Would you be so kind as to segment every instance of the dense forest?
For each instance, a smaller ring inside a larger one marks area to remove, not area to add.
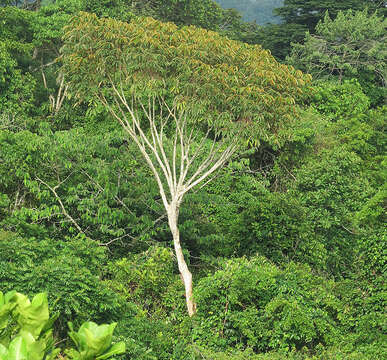
[[[385,1],[373,0],[280,0],[274,12],[282,21],[265,25],[246,21],[227,1],[197,0],[0,0],[0,360],[105,359],[176,360],[374,360],[387,358],[386,277],[386,125],[387,26]]]

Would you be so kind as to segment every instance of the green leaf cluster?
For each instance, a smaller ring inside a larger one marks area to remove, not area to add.
[[[4,294],[0,291],[0,358],[3,360],[47,360],[54,359],[60,350],[54,348],[54,341],[51,326],[58,316],[49,317],[47,297],[45,293],[38,294],[30,301],[26,296],[15,291]]]
[[[47,297],[46,293],[36,294],[31,302],[26,296],[15,291],[4,294],[0,291],[0,359],[5,360],[52,360],[56,358],[61,349],[54,347],[54,338],[52,332],[52,326],[58,315],[50,318],[49,314]],[[112,337],[116,322],[109,325],[105,324],[99,326],[93,322],[85,322],[76,333],[71,322],[69,324],[70,330],[69,335],[76,345],[77,350],[71,348],[65,351],[70,359],[87,360],[102,360],[107,359],[125,352],[125,344],[121,342],[112,345]]]
[[[341,305],[332,290],[333,283],[313,275],[308,267],[290,264],[282,270],[278,268],[264,258],[257,256],[249,260],[242,258],[226,261],[220,264],[221,268],[214,273],[200,280],[197,286],[195,295],[198,305],[198,326],[193,329],[198,344],[207,345],[216,349],[231,345],[236,348],[251,348],[258,352],[264,352],[273,349],[280,349],[286,351],[315,346],[319,343],[324,344],[331,344],[335,342],[338,336],[337,315]]]
[[[78,325],[92,317],[95,321],[108,322],[115,320],[123,309],[123,303],[119,296],[107,287],[101,280],[101,266],[105,260],[104,250],[86,239],[75,239],[64,242],[57,242],[47,239],[23,238],[14,234],[0,232],[0,281],[2,285],[2,289],[10,291],[14,288],[27,294],[33,294],[39,291],[46,291],[49,295],[49,300],[53,310],[61,315],[55,325],[56,332],[63,336],[66,332],[67,321],[72,320]]]
[[[79,360],[104,360],[116,355],[121,354],[125,352],[125,344],[122,342],[116,343],[112,346],[112,340],[113,332],[117,324],[116,323],[99,325],[93,322],[86,322],[79,328],[78,332],[75,332],[72,323],[69,323],[70,330],[69,335],[76,345],[77,350],[71,349],[66,352],[70,359]]]
[[[385,84],[387,71],[386,65],[387,53],[387,42],[386,35],[387,19],[375,13],[371,14],[367,10],[355,12],[351,10],[338,13],[336,18],[331,19],[328,13],[317,25],[314,34],[307,33],[303,44],[293,44],[291,55],[288,60],[291,64],[312,74],[316,77],[338,76],[340,82],[344,78],[357,77],[364,73],[375,74],[376,82],[378,78],[380,84]]]

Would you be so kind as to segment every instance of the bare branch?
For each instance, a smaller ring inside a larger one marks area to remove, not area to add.
[[[84,234],[84,232],[78,224],[74,219],[67,211],[64,206],[64,205],[56,191],[56,190],[60,184],[59,184],[54,187],[52,187],[47,183],[42,180],[38,177],[36,177],[37,180],[44,185],[53,193],[61,208],[64,216],[67,217],[68,220],[73,223],[73,224],[80,233]],[[63,183],[63,182],[64,181],[60,182]]]

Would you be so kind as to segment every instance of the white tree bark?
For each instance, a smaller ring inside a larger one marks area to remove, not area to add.
[[[173,238],[175,254],[177,259],[179,271],[185,288],[185,293],[187,308],[189,316],[193,316],[196,311],[196,305],[193,299],[193,288],[192,275],[188,268],[186,261],[185,261],[180,241],[180,235],[178,227],[178,208],[172,203],[168,212],[168,216],[169,226],[171,230]]]
[[[168,217],[168,222],[173,238],[174,248],[180,274],[184,284],[187,308],[189,316],[195,315],[196,307],[193,297],[193,288],[192,275],[185,261],[181,245],[178,225],[179,209],[185,194],[206,179],[210,181],[210,177],[229,160],[237,148],[237,136],[231,137],[231,139],[213,140],[209,150],[206,146],[208,135],[202,138],[199,143],[195,143],[195,135],[193,130],[188,130],[186,118],[184,112],[177,114],[174,108],[170,108],[162,101],[158,104],[168,112],[164,114],[162,109],[160,114],[155,114],[155,99],[150,99],[147,105],[139,104],[148,121],[149,134],[147,134],[139,116],[134,101],[129,104],[122,89],[118,90],[113,81],[111,82],[114,98],[114,105],[110,104],[106,97],[102,93],[99,97],[102,103],[108,108],[110,112],[119,122],[136,144],[152,172],[158,185],[160,194]],[[168,152],[165,142],[164,128],[171,120],[175,126],[175,134],[172,139],[172,152]]]

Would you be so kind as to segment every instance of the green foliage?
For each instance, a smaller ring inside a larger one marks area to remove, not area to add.
[[[2,232],[0,240],[0,281],[4,290],[17,289],[29,295],[43,290],[49,292],[49,299],[54,311],[59,313],[60,317],[56,324],[57,330],[63,334],[67,321],[76,318],[77,323],[93,318],[99,321],[110,321],[117,318],[118,314],[123,308],[122,302],[119,297],[108,288],[101,280],[102,271],[101,267],[105,260],[104,250],[91,241],[82,238],[59,242],[46,239],[40,240],[33,238],[23,238],[14,234]]]
[[[367,272],[360,275],[358,274],[350,279],[342,281],[337,284],[335,292],[342,304],[339,318],[345,332],[347,334],[348,344],[346,348],[355,352],[363,353],[364,358],[368,359],[384,357],[387,352],[385,341],[386,325],[385,318],[386,295],[383,276],[376,277],[375,273]],[[383,238],[378,239],[385,242]]]
[[[359,83],[354,79],[349,81],[345,81],[341,84],[332,82],[323,82],[316,86],[311,98],[311,106],[333,123],[329,128],[334,134],[338,143],[344,144],[346,149],[357,153],[362,159],[367,161],[370,166],[372,162],[378,163],[382,158],[385,152],[386,136],[383,130],[383,124],[386,113],[386,108],[385,106],[369,110],[370,103],[369,99],[364,93]]]
[[[99,16],[113,18],[118,19],[124,21],[129,21],[134,16],[133,11],[136,11],[136,6],[138,2],[136,1],[112,0],[103,0],[98,2],[90,0],[82,0],[81,3],[82,4],[78,11],[86,11],[94,13]],[[146,4],[146,1],[142,2]],[[74,12],[75,15],[78,12]]]
[[[193,25],[204,28],[214,30],[218,30],[223,21],[223,11],[213,0],[199,0],[194,2],[186,0],[170,0],[162,1],[158,0],[152,2],[156,3],[157,11],[157,18],[163,21],[171,21],[178,25]]]
[[[206,344],[218,347],[231,346],[243,348],[247,346],[259,351],[266,351],[270,349],[280,349],[284,350],[299,349],[305,346],[312,347],[319,343],[328,344],[332,343],[339,334],[335,325],[338,303],[332,292],[332,283],[313,275],[308,267],[291,264],[282,271],[261,257],[255,257],[250,260],[240,259],[226,261],[220,270],[209,276],[200,280],[196,288],[195,296],[198,306],[198,326],[194,329],[195,337],[199,344]]]
[[[228,260],[220,263],[216,272],[200,280],[195,295],[199,308],[197,322],[194,328],[195,344],[192,348],[192,353],[199,358],[212,359],[297,359],[301,360],[334,359],[366,359],[383,358],[386,352],[385,341],[385,315],[383,311],[385,304],[384,292],[369,285],[366,280],[352,279],[335,283],[312,273],[308,267],[292,264],[280,270],[262,257],[254,257],[249,260],[243,259]],[[272,352],[268,349],[278,349]]]
[[[367,10],[356,12],[349,11],[345,12],[339,12],[336,18],[332,20],[327,13],[323,21],[320,21],[316,27],[316,34],[312,35],[307,32],[304,44],[293,44],[292,53],[288,61],[293,65],[318,77],[327,77],[338,76],[340,81],[344,78],[355,77],[359,76],[367,89],[367,74],[374,74],[374,78],[371,77],[369,82],[375,86],[375,82],[379,82],[379,86],[385,85],[387,70],[386,66],[387,50],[387,41],[385,35],[387,23],[387,19],[374,13],[370,15]],[[379,91],[385,94],[385,88],[381,87]],[[368,86],[368,91],[372,92],[372,87]]]
[[[358,10],[362,10],[366,8],[373,10],[379,8],[384,9],[384,1],[354,0],[344,0],[339,2],[328,0],[284,0],[283,6],[275,10],[274,12],[283,18],[286,23],[290,23],[306,25],[312,33],[319,20],[323,18],[328,10],[334,18],[340,11],[344,11],[349,9]]]
[[[270,24],[260,28],[256,31],[253,38],[249,41],[250,43],[259,44],[265,49],[270,50],[271,54],[278,59],[285,60],[286,56],[289,55],[291,47],[291,43],[297,43],[302,42],[305,36],[306,29],[304,25],[301,24],[285,23],[283,24]]]
[[[0,359],[5,360],[47,360],[54,359],[60,350],[54,348],[54,341],[51,328],[56,316],[50,318],[49,315],[47,298],[46,294],[42,293],[35,295],[32,302],[24,295],[14,291],[10,291],[4,295],[0,291]]]
[[[100,326],[93,322],[89,322],[83,323],[77,332],[74,331],[72,323],[70,321],[69,326],[70,330],[69,335],[75,344],[77,349],[71,349],[66,352],[70,359],[79,360],[102,360],[107,359],[113,356],[121,354],[125,352],[125,345],[123,342],[119,342],[112,345],[112,340],[113,332],[117,324],[113,323],[109,325],[105,324],[101,325]]]
[[[296,101],[309,80],[308,76],[277,63],[271,55],[257,46],[250,46],[226,39],[215,33],[192,27],[178,28],[172,24],[163,24],[149,18],[138,18],[127,24],[109,19],[98,19],[95,15],[83,13],[81,16],[74,18],[65,35],[65,44],[62,49],[64,64],[63,70],[71,82],[74,91],[83,98],[106,96],[108,101],[114,103],[111,97],[114,93],[110,90],[113,83],[116,88],[123,87],[124,91],[146,99],[151,95],[163,95],[169,99],[173,98],[178,108],[184,108],[197,119],[216,125],[217,129],[226,127],[235,122],[241,122],[249,125],[249,136],[252,142],[258,142],[262,138],[277,143],[281,140],[277,135],[283,123],[291,121],[291,114],[297,115]]]
[[[220,257],[241,256],[259,252],[275,263],[288,262],[292,260],[305,262],[324,269],[327,255],[323,245],[318,242],[314,234],[310,231],[311,225],[308,219],[308,211],[302,205],[297,198],[287,193],[270,192],[267,182],[255,175],[248,174],[248,165],[235,163],[220,177],[209,184],[206,192],[190,195],[187,200],[190,206],[182,206],[181,213],[181,237],[193,251],[207,256]]]
[[[114,338],[127,344],[125,358],[147,360],[220,359],[247,360],[370,360],[386,358],[385,277],[387,260],[385,228],[386,180],[386,149],[384,88],[380,87],[385,69],[385,22],[380,1],[286,1],[280,12],[286,23],[261,27],[243,22],[235,10],[224,10],[210,1],[167,0],[121,1],[58,0],[26,3],[2,0],[0,10],[0,225],[0,280],[2,292],[16,289],[29,295],[48,290],[48,299],[41,293],[32,300],[14,292],[0,295],[0,359],[52,359],[56,354],[47,304],[60,316],[53,327],[55,336],[63,337],[67,332],[67,320],[75,323],[71,333],[80,346],[67,352],[73,359],[108,355],[113,325],[100,326],[82,321],[118,322]],[[205,125],[246,124],[250,137],[261,146],[244,152],[204,188],[188,195],[180,210],[180,234],[187,247],[185,255],[193,271],[198,311],[196,318],[186,318],[183,286],[176,272],[167,225],[156,187],[135,148],[108,116],[103,106],[90,99],[97,90],[109,99],[108,73],[118,86],[122,78],[126,97],[134,93],[148,100],[148,95],[159,94],[171,105],[174,100]],[[57,97],[62,77],[59,49],[66,32],[65,59],[73,80],[85,96],[82,103],[72,90],[57,113],[52,110],[52,99]],[[309,77],[274,61],[273,57],[261,48],[232,41],[225,37],[261,45],[284,59],[291,43],[301,43],[308,28],[306,45],[294,45],[295,65],[322,79],[309,88]],[[71,21],[81,28],[63,29],[79,11],[95,12],[102,20],[86,14]],[[343,9],[363,10],[367,4],[370,12],[338,12]],[[165,24],[139,15],[176,23]],[[92,356],[89,344],[99,343]],[[106,331],[100,342],[97,330]],[[131,22],[122,24],[105,17]]]
[[[139,306],[131,307],[131,311],[123,314],[116,331],[117,339],[124,341],[126,345],[126,359],[153,360],[167,360],[171,359],[182,360],[189,358],[187,351],[187,344],[190,340],[190,329],[188,328],[184,331],[180,331],[180,325],[176,325],[176,321],[171,317],[158,318],[153,316],[149,317],[143,309]],[[185,313],[184,300],[182,296],[181,301],[183,305],[181,309],[182,313]]]
[[[148,313],[154,316],[169,314],[170,317],[173,311],[175,316],[180,316],[180,311],[184,310],[184,291],[182,284],[178,275],[174,273],[175,266],[172,252],[164,247],[156,246],[148,249],[146,252],[132,255],[130,258],[123,258],[108,266],[111,272],[110,286],[116,291],[124,296],[128,301],[137,303],[140,306]]]
[[[183,285],[178,274],[173,271],[176,267],[171,250],[160,246],[152,246],[145,252],[137,254],[131,254],[127,257],[110,264],[108,270],[109,286],[124,297],[128,302],[129,308],[121,318],[117,330],[117,336],[126,343],[128,358],[132,358],[144,360],[153,360],[186,359],[188,355],[186,345],[190,340],[190,330],[189,321],[186,317],[186,309]]]
[[[4,295],[0,291],[0,360],[54,360],[60,351],[60,349],[54,349],[54,339],[52,333],[52,327],[57,316],[49,317],[47,297],[45,293],[41,293],[34,296],[32,303],[25,295],[12,291]],[[76,345],[78,350],[72,348],[65,351],[68,355],[70,359],[87,360],[103,360],[125,352],[125,346],[123,342],[116,343],[112,346],[112,339],[113,333],[116,323],[99,325],[92,322],[85,322],[76,333],[71,323],[69,323],[70,330],[69,335]]]
[[[335,149],[322,151],[319,155],[319,163],[312,159],[294,172],[296,179],[290,192],[307,208],[308,216],[312,222],[314,231],[324,245],[329,255],[328,260],[328,272],[336,274],[343,274],[352,268],[355,256],[355,246],[357,242],[356,227],[354,220],[354,213],[359,210],[371,192],[367,179],[362,176],[361,159],[353,153],[347,151],[339,147]]]
[[[328,83],[324,82],[315,87],[312,95],[311,102],[313,107],[322,114],[335,121],[345,118],[353,118],[365,113],[369,107],[369,99],[363,92],[359,83],[355,80],[345,81],[342,85],[335,82]]]
[[[33,228],[43,229],[36,224],[43,224],[48,237],[61,240],[67,236],[82,233],[92,239],[98,239],[98,243],[103,244],[111,242],[110,249],[126,249],[126,244],[130,243],[140,249],[144,249],[143,241],[149,241],[166,225],[160,221],[154,223],[160,216],[161,205],[154,199],[159,192],[154,187],[148,173],[136,159],[137,154],[134,150],[126,151],[128,143],[121,132],[110,126],[89,137],[89,130],[80,128],[65,132],[52,133],[49,129],[41,129],[41,136],[25,130],[17,133],[7,132],[0,132],[0,153],[6,155],[0,165],[0,192],[6,194],[13,205],[8,217],[3,219],[4,228],[11,231],[18,231],[29,236],[40,236]],[[96,125],[91,122],[90,129]]]
[[[7,114],[16,115],[23,114],[30,109],[33,101],[33,93],[35,82],[30,74],[23,74],[21,70],[17,68],[17,64],[10,51],[10,45],[5,42],[0,40],[0,115]]]
[[[291,43],[302,43],[305,36],[305,32],[308,31],[313,35],[315,27],[320,20],[322,20],[328,10],[333,19],[336,17],[339,11],[344,11],[349,9],[358,10],[363,10],[367,7],[371,12],[379,8],[380,13],[385,12],[384,2],[378,0],[374,1],[364,0],[344,0],[340,1],[324,0],[284,0],[283,6],[274,9],[274,13],[282,18],[284,22],[280,24],[273,24],[264,27],[257,33],[255,43],[261,43],[265,48],[270,49],[274,56],[283,60],[291,53]]]
[[[2,20],[0,28],[0,40],[3,41],[7,40],[14,53],[20,55],[24,51],[31,48],[30,44],[33,39],[33,33],[32,26],[34,18],[35,18],[33,13],[24,11],[20,9],[13,6],[7,7],[0,7],[0,17]]]

